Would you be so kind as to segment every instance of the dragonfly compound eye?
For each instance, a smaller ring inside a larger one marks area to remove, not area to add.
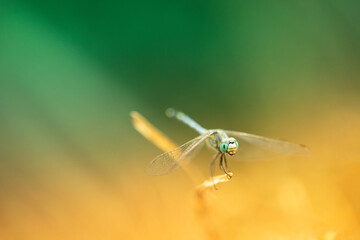
[[[220,146],[220,150],[222,153],[226,153],[228,149],[228,145],[230,144],[227,143],[221,143]]]

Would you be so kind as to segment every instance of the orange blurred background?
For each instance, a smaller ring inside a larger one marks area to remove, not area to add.
[[[308,1],[300,3],[211,1],[169,3],[165,1],[145,2],[110,1],[103,3],[89,2],[85,5],[78,1],[0,1],[0,239],[248,239],[307,239],[311,240],[360,239],[360,150],[359,39],[357,3],[349,1],[341,2]],[[217,191],[208,191],[200,198],[195,188],[209,176],[208,167],[213,155],[205,149],[192,161],[191,166],[201,172],[196,183],[182,170],[160,177],[146,175],[147,164],[161,152],[136,131],[131,124],[130,111],[137,110],[178,145],[197,136],[191,129],[174,120],[166,118],[164,111],[168,106],[181,109],[207,128],[220,128],[247,132],[267,137],[284,139],[309,146],[313,153],[308,157],[284,157],[267,161],[229,162],[233,177],[231,181],[220,184]]]

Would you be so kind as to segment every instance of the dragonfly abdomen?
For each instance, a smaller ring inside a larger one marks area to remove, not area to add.
[[[204,134],[207,130],[201,126],[191,118],[189,116],[182,112],[172,108],[170,108],[166,110],[166,114],[168,117],[172,117],[175,118],[180,121],[192,128],[200,134]]]

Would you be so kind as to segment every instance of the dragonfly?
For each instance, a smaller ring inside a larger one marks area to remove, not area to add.
[[[311,152],[305,145],[292,143],[285,141],[273,139],[242,132],[219,129],[205,129],[186,114],[173,108],[166,109],[166,115],[171,118],[174,118],[190,127],[197,132],[199,136],[170,151],[164,153],[158,156],[150,162],[147,171],[150,175],[162,175],[169,174],[190,159],[191,156],[195,155],[199,150],[205,144],[216,151],[215,155],[209,166],[211,179],[213,179],[214,173],[214,164],[219,157],[219,169],[224,172],[227,176],[231,178],[232,174],[228,167],[227,160],[227,156],[242,160],[267,158],[272,156],[283,155],[307,155]]]

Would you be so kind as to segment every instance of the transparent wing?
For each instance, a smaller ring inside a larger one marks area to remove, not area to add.
[[[235,156],[236,156],[240,159],[246,160],[273,157],[279,155],[306,155],[310,154],[310,150],[306,146],[289,142],[273,139],[268,138],[250,134],[241,132],[224,130],[228,136],[234,137],[238,142],[239,148]]]
[[[148,174],[153,175],[162,175],[167,174],[174,170],[179,166],[180,162],[184,161],[190,154],[197,152],[196,151],[213,132],[209,131],[204,134],[197,137],[187,142],[179,147],[172,150],[164,153],[158,156],[151,161],[147,169]]]

